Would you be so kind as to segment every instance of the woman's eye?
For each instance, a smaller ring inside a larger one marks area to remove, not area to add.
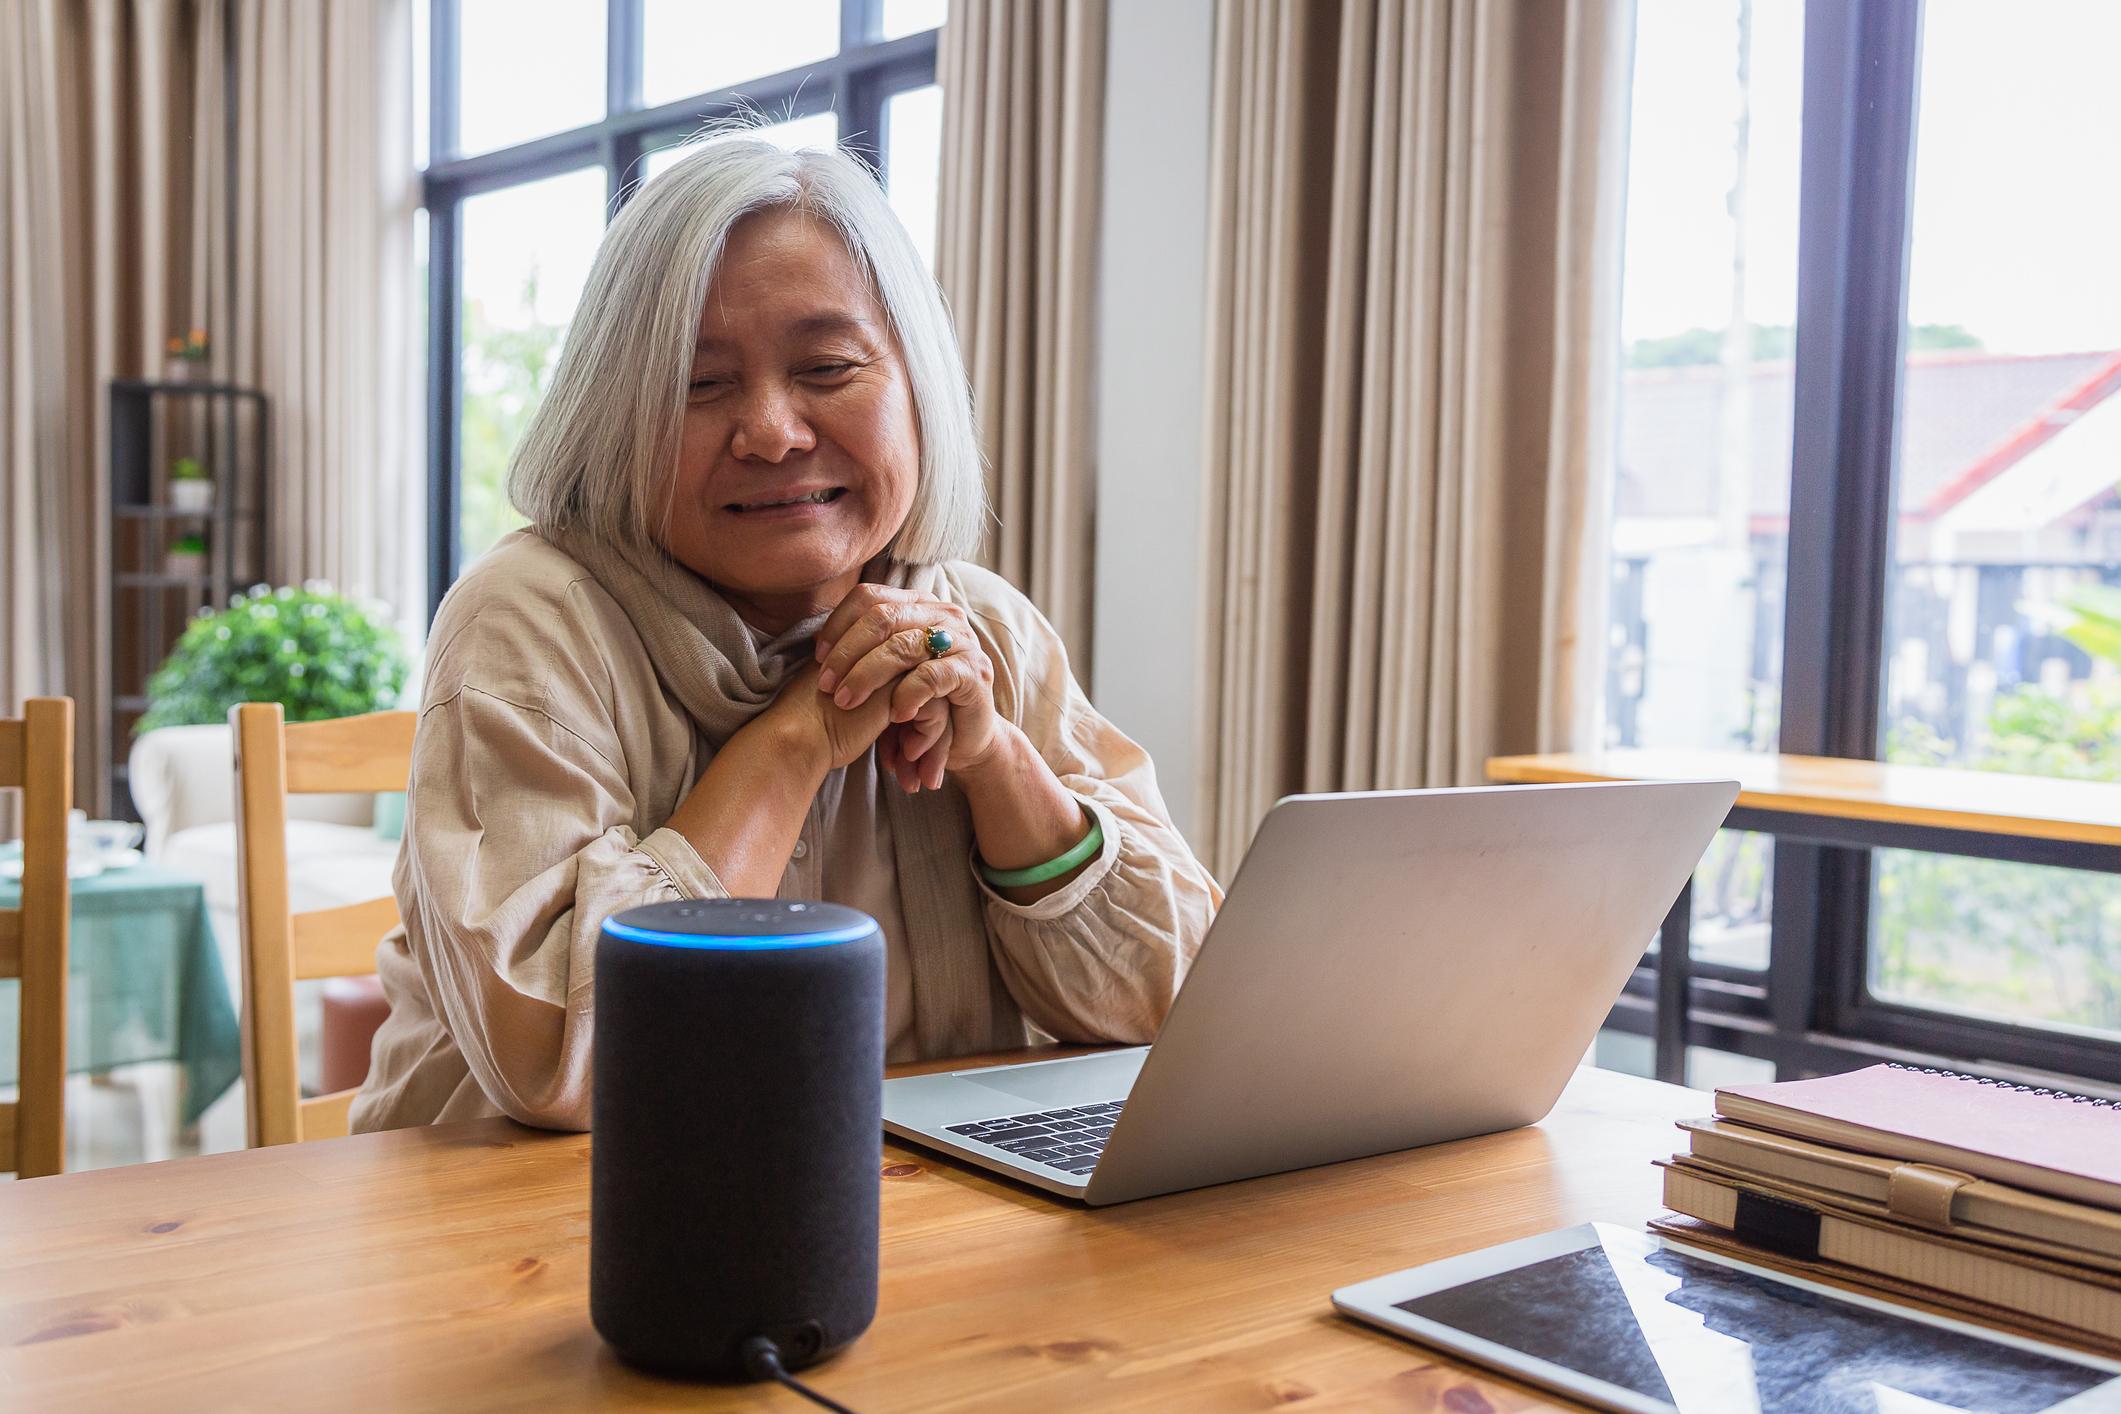
[[[689,386],[691,392],[696,394],[706,392],[718,391],[727,386],[728,380],[723,378],[712,376],[703,376],[692,379]]]
[[[804,371],[813,376],[834,377],[842,376],[853,371],[858,366],[852,362],[839,361],[814,365]]]

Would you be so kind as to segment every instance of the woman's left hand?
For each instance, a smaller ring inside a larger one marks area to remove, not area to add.
[[[993,748],[1001,732],[992,692],[993,668],[961,607],[934,597],[888,586],[861,583],[840,604],[817,634],[817,653],[823,669],[818,684],[843,708],[856,707],[879,691],[891,693],[891,727],[879,745],[883,763],[906,786],[939,787],[945,771],[962,771],[977,765]],[[952,644],[944,656],[933,657],[927,644],[930,631],[939,628],[949,635]]]

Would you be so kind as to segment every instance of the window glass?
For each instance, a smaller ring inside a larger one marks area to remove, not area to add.
[[[948,0],[882,0],[880,37],[887,40],[939,27],[946,21],[948,12]]]
[[[549,384],[567,324],[579,298],[604,227],[605,175],[601,167],[591,167],[467,198],[462,205],[460,562],[466,564],[523,521],[507,502],[503,485],[508,461]]]
[[[2101,0],[2034,0],[2003,8],[1972,0],[1928,0],[1921,58],[1881,741],[1888,761],[2108,781],[2121,780],[2121,265],[2114,258],[2121,190],[2095,158],[2121,130],[2121,88],[2112,83],[2111,55],[2121,51],[2121,10]],[[1893,1001],[2121,1032],[2121,878],[1893,850],[1875,856],[1871,990]]]
[[[459,153],[477,154],[600,121],[606,115],[606,12],[603,0],[459,0]]]
[[[412,138],[415,167],[423,170],[429,165],[432,128],[430,103],[432,86],[429,64],[431,49],[431,0],[414,0],[411,19],[413,27],[413,64],[411,100]]]
[[[1640,0],[1636,29],[1621,318],[1624,348],[1611,519],[1604,741],[1611,746],[1774,750],[1777,739],[1790,474],[1803,41],[1801,0]],[[1712,845],[1695,880],[1694,953],[1705,961],[1765,967],[1773,844],[1765,837],[1724,832]]]
[[[937,219],[942,109],[942,95],[939,86],[929,85],[891,95],[885,106],[886,182],[890,202],[932,271]]]
[[[835,55],[839,51],[840,0],[777,0],[770,5],[751,0],[646,0],[644,12],[643,99],[650,107],[768,77]]]

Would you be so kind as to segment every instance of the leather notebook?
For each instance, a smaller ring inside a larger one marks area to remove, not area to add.
[[[1690,1144],[1686,1164],[1765,1186],[1782,1187],[1877,1218],[1895,1220],[1967,1238],[2121,1272],[2121,1212],[2031,1192],[1945,1168],[1913,1164],[1813,1143],[1720,1119],[1680,1121]]]
[[[1953,1073],[1887,1064],[1827,1077],[1717,1090],[1719,1117],[1794,1137],[1908,1163],[1935,1166],[2098,1207],[2121,1210],[2121,1109],[2113,1102]]]

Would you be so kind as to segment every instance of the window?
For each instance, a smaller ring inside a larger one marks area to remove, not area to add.
[[[2095,0],[1999,8],[1966,0],[1929,0],[1922,31],[1890,587],[1882,717],[1883,754],[1890,761],[2121,781],[2121,409],[2121,277],[2112,234],[2121,227],[2121,188],[2094,176],[2085,159],[2121,134],[2121,99],[2104,58],[2121,46],[2121,13]],[[2037,1024],[2087,1028],[2121,1038],[2121,876],[1883,850],[1874,860],[1868,988],[1882,1000]]]
[[[934,265],[940,171],[942,96],[939,86],[930,85],[897,93],[886,103],[884,128],[887,159],[887,189],[891,204],[931,269]]]
[[[1642,0],[1638,8],[1622,297],[1623,360],[1612,524],[1605,737],[1610,745],[1771,750],[1777,729],[1793,381],[1803,10],[1798,0]],[[1692,955],[1709,966],[1766,968],[1774,846],[1768,836],[1726,831],[1710,846],[1695,883]]]
[[[458,0],[457,153],[472,154],[493,151],[568,128],[595,124],[606,115],[606,23],[600,2],[580,0]]]
[[[548,382],[608,215],[686,150],[706,122],[743,115],[767,119],[759,135],[792,148],[840,143],[882,176],[888,195],[931,260],[940,154],[940,93],[934,84],[937,31],[947,0],[788,0],[768,6],[737,0],[422,0],[417,58],[419,141],[425,174],[430,456],[430,596],[436,605],[462,565],[519,523],[502,486],[509,459]]]
[[[507,502],[503,484],[509,457],[547,386],[565,327],[582,291],[603,229],[604,172],[585,167],[466,197],[459,206],[461,268],[459,399],[459,537],[462,555],[472,559],[523,520]]]
[[[2121,43],[2121,13],[2099,0],[1851,5],[1830,0],[1638,0],[1603,710],[1606,745],[1802,752],[1974,769],[2121,781],[2121,271],[2110,255],[2121,190],[2096,174],[2121,125],[2121,100],[2101,61]],[[2121,1081],[2121,876],[1941,854],[1843,849],[1723,833],[1695,879],[1693,1036],[1793,1072],[1865,1063],[1864,1046]]]
[[[837,0],[779,0],[769,7],[752,0],[645,0],[642,99],[651,107],[705,91],[739,86],[750,78],[809,66],[832,56],[840,46],[840,6]]]

